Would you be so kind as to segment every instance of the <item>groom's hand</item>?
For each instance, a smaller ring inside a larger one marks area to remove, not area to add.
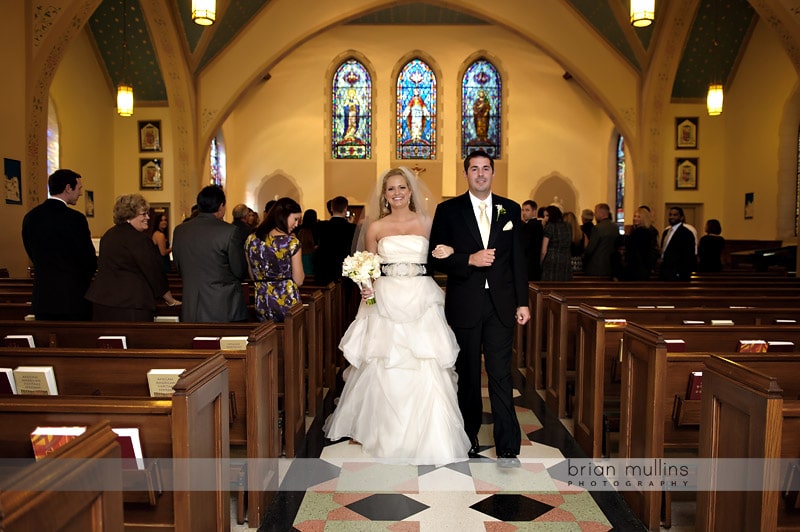
[[[476,267],[488,267],[492,265],[495,259],[495,249],[493,248],[479,250],[469,256],[469,265]]]

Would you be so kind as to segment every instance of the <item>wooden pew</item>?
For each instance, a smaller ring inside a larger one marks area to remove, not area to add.
[[[177,491],[163,493],[154,506],[143,504],[128,504],[125,508],[125,524],[128,531],[174,528],[176,532],[230,530],[229,474],[227,464],[229,456],[228,433],[228,376],[224,357],[217,355],[184,372],[174,387],[176,393],[170,398],[68,396],[16,396],[0,398],[0,425],[3,429],[0,439],[0,456],[33,457],[29,434],[37,426],[89,426],[106,419],[115,427],[139,427],[143,453],[146,459],[172,459],[173,469],[160,470],[167,486],[174,485]],[[185,459],[210,459],[216,459],[212,467],[204,466],[202,474]],[[213,491],[192,490],[191,485],[215,486]]]
[[[308,330],[307,339],[307,355],[305,375],[307,394],[306,400],[308,416],[315,417],[322,405],[323,396],[324,331],[326,326],[325,317],[324,297],[321,290],[316,289],[312,291],[301,291],[302,302],[306,309],[306,322]]]
[[[576,393],[574,415],[575,438],[588,455],[598,457],[602,455],[603,431],[603,412],[608,409],[618,410],[620,394],[620,344],[628,323],[605,322],[613,312],[601,311],[587,305],[581,305],[577,315],[578,329],[576,336]],[[744,325],[716,327],[711,326],[670,324],[664,325],[653,323],[645,326],[656,329],[665,338],[683,338],[688,351],[734,352],[738,338],[762,338],[768,340],[795,340],[797,350],[800,344],[796,326],[784,325],[777,326],[766,324],[762,326]],[[650,312],[656,320],[661,312],[675,313],[681,310],[657,309],[631,309],[638,319],[646,323],[645,315]],[[747,312],[747,309],[729,309],[730,312]],[[757,314],[770,309],[759,309],[753,314]]]
[[[152,367],[186,367],[189,360],[197,361],[211,352],[191,349],[191,339],[196,336],[249,335],[245,352],[223,352],[229,369],[231,418],[230,441],[232,445],[246,445],[247,459],[277,458],[282,454],[282,442],[278,396],[283,380],[279,371],[279,327],[272,322],[260,324],[229,323],[225,324],[147,323],[62,322],[4,322],[0,323],[0,337],[10,334],[32,334],[37,345],[70,346],[74,351],[65,348],[54,351],[36,349],[43,357],[52,356],[46,365],[56,365],[58,356],[84,356],[88,364],[100,364],[100,359],[109,358],[106,364],[115,364],[114,359],[127,360],[130,369],[123,371],[108,369],[122,382],[133,380],[125,394],[140,390],[135,379]],[[247,468],[247,501],[249,522],[260,523],[273,496],[277,482],[274,471]],[[95,348],[97,335],[112,333],[127,336],[129,350],[102,350]],[[89,378],[76,393],[94,393],[98,386],[96,374],[84,375],[79,364],[76,371],[57,372],[57,382],[72,374]],[[18,354],[17,350],[1,348],[0,353]],[[11,361],[0,362],[1,367],[14,367]],[[154,350],[149,353],[135,353],[143,349]],[[26,351],[23,356],[34,356]],[[250,463],[262,464],[257,460]]]
[[[304,308],[299,305],[292,308],[287,314],[283,323],[277,324],[278,330],[278,352],[282,354],[279,358],[279,375],[283,376],[279,381],[278,393],[283,405],[284,417],[284,450],[286,457],[294,457],[301,450],[305,433],[305,405],[306,393],[304,383],[304,370],[306,357],[306,338],[307,332]]]
[[[120,458],[120,448],[108,422],[104,421],[88,428],[84,434],[40,460],[5,478],[0,485],[0,530],[7,532],[27,532],[35,530],[66,530],[100,532],[121,532],[123,528],[123,507],[122,492],[104,488],[114,484],[122,487],[122,469],[111,462]]]
[[[663,458],[668,449],[697,450],[699,438],[699,427],[692,424],[678,424],[673,419],[675,395],[685,393],[690,371],[704,370],[704,363],[710,358],[711,353],[667,353],[663,334],[629,323],[624,331],[621,396],[620,459],[652,459]],[[624,491],[623,496],[636,515],[652,530],[659,530],[662,508],[662,492],[654,490],[646,491]],[[776,369],[800,362],[800,355],[792,353],[724,353],[726,357],[757,369]],[[669,492],[665,492],[666,504],[664,510],[666,526],[670,525],[670,503]],[[792,393],[800,392],[800,387],[794,387]],[[795,334],[800,336],[800,328],[795,327]]]
[[[738,364],[730,360],[714,356],[707,360],[703,377],[702,424],[700,439],[700,457],[713,460],[729,458],[758,459],[796,459],[800,457],[800,404],[797,393],[800,382],[800,363],[781,366],[774,372]],[[696,531],[730,530],[770,531],[800,528],[800,511],[786,508],[777,489],[768,489],[761,491],[732,491],[724,489],[698,492]],[[767,468],[754,471],[757,480],[764,479],[766,485],[778,486],[782,480],[779,472]],[[718,485],[715,477],[705,477],[712,488]],[[712,464],[709,474],[718,467]]]
[[[567,385],[574,385],[574,376],[576,368],[576,345],[574,340],[578,334],[577,316],[579,307],[570,305],[568,299],[555,292],[545,296],[543,302],[546,327],[546,357],[545,395],[548,406],[555,411],[560,418],[568,414],[568,402]],[[686,320],[695,320],[710,325],[713,320],[729,320],[738,325],[772,323],[779,319],[790,320],[800,323],[800,305],[793,308],[760,308],[756,310],[748,308],[687,307],[677,304],[674,308],[647,308],[601,307],[606,319],[626,319],[642,324],[671,324],[680,325]]]
[[[323,309],[325,320],[323,331],[322,349],[323,355],[323,386],[334,390],[336,386],[336,356],[338,343],[341,336],[337,323],[341,323],[341,310],[342,306],[341,283],[332,282],[325,285],[316,285],[312,283],[304,284],[301,288],[301,293],[306,293],[318,290],[322,292],[323,298]]]

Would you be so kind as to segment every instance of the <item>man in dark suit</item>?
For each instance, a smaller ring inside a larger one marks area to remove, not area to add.
[[[332,214],[331,220],[319,222],[318,227],[319,246],[315,255],[314,272],[315,282],[323,285],[342,277],[342,262],[350,254],[354,237],[356,226],[347,220],[348,200],[342,196],[337,196],[330,201]]]
[[[525,200],[522,204],[522,219],[524,223],[521,228],[523,241],[524,243],[528,277],[528,281],[537,281],[541,280],[541,250],[543,238],[543,228],[541,220],[537,219],[538,206],[536,202],[532,200]]]
[[[469,189],[467,193],[441,203],[436,210],[430,237],[430,266],[447,274],[445,314],[455,334],[460,350],[456,363],[459,407],[464,418],[465,430],[471,442],[470,457],[476,457],[479,450],[478,435],[482,418],[481,377],[481,354],[488,375],[489,395],[494,425],[494,435],[499,467],[519,467],[520,431],[512,397],[511,356],[514,328],[529,321],[526,266],[521,231],[520,206],[511,200],[492,194],[491,187],[494,174],[494,161],[485,151],[477,150],[469,154],[464,163],[464,173]],[[437,258],[439,244],[452,247],[455,253],[445,258]]]
[[[181,322],[226,322],[243,321],[248,317],[241,283],[247,274],[247,264],[239,232],[236,226],[223,221],[225,213],[225,193],[217,186],[207,186],[197,195],[198,215],[175,228],[173,240],[173,257],[183,282],[183,301]]]
[[[695,252],[696,248],[694,234],[681,222],[684,218],[684,213],[681,207],[671,207],[668,217],[670,227],[663,231],[661,245],[662,251],[659,272],[659,279],[667,281],[689,281],[692,273],[696,267],[696,257]]]
[[[584,253],[583,263],[586,274],[592,276],[612,277],[612,256],[616,248],[617,239],[620,230],[611,218],[611,210],[609,204],[601,203],[595,206],[594,214],[598,224],[592,229],[588,244]]]
[[[61,168],[48,177],[48,186],[51,197],[25,215],[22,225],[22,236],[24,247],[34,266],[34,280],[32,300],[32,310],[38,320],[91,320],[91,305],[84,297],[97,267],[97,260],[86,216],[67,205],[75,205],[82,194],[82,178],[77,172]]]

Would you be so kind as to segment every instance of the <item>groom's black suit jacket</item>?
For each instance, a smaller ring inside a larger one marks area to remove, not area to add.
[[[516,307],[528,305],[527,276],[523,242],[521,236],[521,214],[519,205],[512,200],[493,194],[491,210],[488,214],[491,224],[488,248],[495,248],[495,260],[491,267],[485,268],[471,267],[468,263],[471,254],[483,249],[480,233],[468,192],[439,204],[437,208],[432,226],[428,259],[430,268],[447,274],[445,312],[449,323],[455,327],[471,327],[477,325],[481,317],[480,301],[488,277],[490,295],[499,318],[505,326],[514,326]],[[439,244],[445,244],[454,248],[454,254],[445,259],[433,259],[430,252]]]

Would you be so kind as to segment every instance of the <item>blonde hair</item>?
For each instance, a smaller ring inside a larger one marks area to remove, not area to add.
[[[639,207],[636,211],[640,217],[640,226],[648,228],[653,225],[652,216],[650,210],[642,207]]]
[[[577,243],[581,242],[583,238],[583,234],[580,226],[574,213],[572,212],[566,212],[563,216],[563,221],[569,225],[571,233],[571,239],[573,243]]]
[[[129,194],[117,197],[113,210],[113,220],[116,225],[124,223],[138,216],[143,211],[149,211],[149,205],[145,198],[139,194]]]

